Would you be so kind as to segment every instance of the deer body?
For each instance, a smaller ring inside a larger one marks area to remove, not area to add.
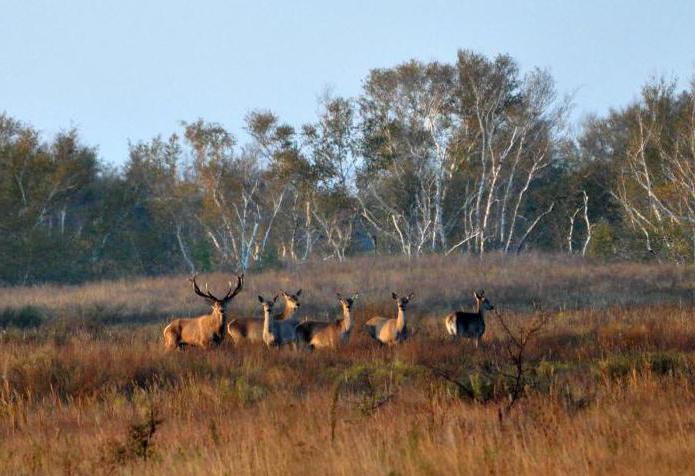
[[[462,337],[475,339],[477,348],[485,330],[485,323],[484,319],[485,311],[494,309],[494,307],[484,295],[484,290],[479,293],[474,291],[474,296],[476,303],[476,308],[475,312],[468,312],[458,311],[450,313],[444,318],[444,322],[447,332],[456,339]]]
[[[251,318],[239,318],[231,320],[227,326],[227,332],[235,345],[239,345],[243,342],[257,343],[263,341],[263,319]]]
[[[297,311],[300,306],[299,297],[301,294],[301,289],[294,295],[290,294],[285,291],[280,291],[285,300],[285,308],[282,314],[273,319],[272,324],[273,331],[278,342],[276,345],[295,344],[297,339],[296,328],[299,323]]]
[[[407,324],[405,314],[406,308],[410,300],[415,296],[413,292],[407,297],[399,298],[395,292],[391,295],[396,302],[398,307],[397,318],[389,318],[378,316],[371,318],[365,325],[365,329],[370,336],[381,343],[391,345],[407,340],[408,334]]]
[[[212,308],[212,313],[194,318],[186,318],[176,319],[166,326],[163,332],[165,349],[172,350],[186,346],[192,346],[206,349],[218,344],[224,339],[225,315],[226,305],[241,291],[243,284],[243,275],[239,275],[237,286],[233,291],[230,281],[228,293],[221,299],[217,298],[208,291],[206,285],[206,293],[200,291],[194,277],[192,278],[195,293],[209,301]]]
[[[222,341],[224,325],[225,321],[224,314],[218,306],[214,306],[213,311],[210,315],[206,315],[195,318],[183,318],[174,320],[165,328],[164,332],[165,346],[167,350],[172,350],[180,346],[186,345],[190,345],[203,348],[208,348]]]
[[[353,321],[351,313],[351,309],[357,294],[350,298],[344,298],[338,293],[339,302],[342,308],[343,318],[335,322],[306,321],[296,326],[297,340],[307,345],[310,349],[319,348],[335,348],[339,345],[345,345],[349,340],[353,326]]]
[[[264,342],[263,333],[264,323],[264,319],[250,318],[238,318],[232,320],[227,326],[227,332],[236,346],[244,342],[257,343]],[[301,288],[296,294],[292,295],[283,291],[283,296],[285,299],[285,308],[282,313],[272,316],[272,320],[276,322],[283,321],[293,322],[294,325],[287,325],[284,327],[292,327],[292,332],[298,321],[292,321],[296,319],[294,315],[300,305],[298,298],[301,293]],[[284,334],[291,334],[286,329]]]
[[[291,327],[292,331],[291,333],[286,330],[290,327],[287,325],[288,321],[278,320],[272,316],[272,309],[273,305],[277,299],[277,295],[272,301],[263,300],[262,296],[257,296],[263,307],[264,315],[262,333],[263,342],[269,347],[277,347],[291,343],[295,343],[296,339],[296,335],[294,331],[295,324]]]

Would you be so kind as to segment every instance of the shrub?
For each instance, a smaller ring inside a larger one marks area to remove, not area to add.
[[[42,312],[38,308],[31,306],[25,306],[17,309],[11,308],[5,308],[0,314],[0,328],[14,327],[22,329],[35,328],[41,325],[45,318]]]
[[[602,257],[610,257],[615,255],[615,250],[616,242],[613,229],[608,223],[598,223],[593,226],[592,234],[592,238],[589,245],[589,253],[591,256]]]
[[[153,439],[156,432],[163,420],[158,417],[158,413],[155,407],[151,405],[146,410],[142,419],[138,419],[129,423],[126,440],[124,444],[114,444],[112,457],[113,463],[120,464],[124,464],[130,460],[139,459],[146,461],[153,455]]]

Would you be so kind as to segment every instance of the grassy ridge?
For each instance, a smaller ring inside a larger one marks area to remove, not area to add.
[[[397,258],[361,259],[345,264],[313,263],[298,268],[249,276],[246,289],[232,305],[231,313],[256,313],[255,294],[304,287],[304,313],[322,318],[339,313],[334,291],[360,291],[356,330],[350,345],[335,352],[270,351],[262,347],[232,347],[228,342],[213,351],[162,352],[161,331],[165,317],[206,311],[183,277],[59,287],[1,290],[0,299],[7,310],[20,310],[28,305],[41,310],[46,321],[28,330],[7,329],[0,338],[0,473],[13,474],[165,473],[170,474],[478,474],[482,472],[526,474],[590,473],[683,474],[695,455],[695,275],[692,269],[657,265],[589,263],[560,257],[531,256],[507,259],[492,256],[484,262],[471,258],[426,258],[411,263]],[[507,354],[511,340],[494,315],[488,315],[488,329],[481,349],[445,339],[440,317],[447,309],[470,306],[472,289],[482,287],[516,333],[538,317],[530,302],[541,303],[549,320],[539,337],[530,341],[524,357],[524,396],[507,412],[514,368]],[[377,311],[393,313],[390,290],[417,292],[409,317],[417,333],[404,345],[391,349],[373,345],[358,327]],[[215,288],[223,288],[225,276],[205,276]]]
[[[230,314],[261,316],[256,294],[270,296],[285,288],[289,290],[303,288],[304,314],[319,317],[337,314],[335,293],[360,291],[361,301],[374,305],[384,304],[384,311],[391,312],[390,291],[416,291],[415,312],[417,316],[436,314],[462,306],[467,308],[472,305],[472,290],[483,287],[496,303],[509,309],[528,310],[532,301],[542,303],[545,309],[574,309],[646,304],[663,302],[689,304],[695,303],[695,272],[692,266],[675,267],[667,264],[605,263],[575,259],[564,256],[531,255],[513,256],[492,254],[484,260],[472,256],[426,257],[411,261],[400,257],[356,258],[345,263],[327,262],[310,262],[283,270],[248,276],[244,290],[234,301]],[[63,286],[49,285],[24,288],[0,288],[0,309],[20,310],[29,306],[42,312],[45,318],[66,318],[71,321],[85,320],[105,324],[162,322],[172,316],[188,316],[208,311],[204,301],[193,294],[186,276],[98,282],[81,286]],[[221,292],[232,275],[212,274],[199,278],[210,283],[212,289]]]

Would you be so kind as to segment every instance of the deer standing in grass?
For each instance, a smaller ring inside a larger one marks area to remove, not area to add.
[[[285,299],[285,308],[282,314],[275,316],[275,327],[277,330],[279,340],[281,345],[292,343],[296,350],[296,341],[297,339],[296,328],[299,323],[299,319],[297,311],[300,306],[299,297],[301,294],[301,288],[293,296],[285,291],[281,291],[282,295]]]
[[[242,290],[244,275],[237,276],[237,286],[233,289],[230,281],[229,288],[224,297],[220,298],[215,297],[208,289],[206,284],[204,294],[198,287],[195,276],[191,279],[195,293],[208,301],[212,308],[212,313],[194,318],[184,318],[173,320],[163,331],[165,347],[168,351],[188,345],[206,349],[221,342],[224,337],[224,331],[226,320],[225,313],[226,307],[238,293]]]
[[[264,314],[262,332],[262,340],[268,347],[281,345],[280,337],[277,331],[276,321],[272,315],[273,306],[277,300],[278,296],[275,296],[272,301],[266,300],[261,296],[259,294],[258,299],[261,304]]]
[[[444,317],[444,322],[447,332],[456,339],[463,337],[476,339],[475,343],[476,349],[485,331],[485,323],[484,319],[485,311],[490,310],[494,310],[494,306],[490,302],[485,296],[483,289],[480,292],[474,291],[475,307],[475,312],[469,312],[457,311],[451,313]]]
[[[414,296],[414,293],[410,293],[407,297],[400,297],[394,291],[391,296],[396,302],[398,309],[397,318],[388,318],[379,316],[373,317],[365,323],[365,328],[368,334],[374,339],[383,344],[392,345],[406,340],[408,336],[408,332],[405,313],[407,306]]]
[[[237,345],[243,342],[249,342],[254,343],[259,342],[263,342],[263,332],[264,320],[255,318],[238,318],[232,320],[227,326],[227,331],[234,344]],[[291,331],[285,330],[285,334],[294,334],[294,328],[298,322],[294,316],[300,306],[299,297],[301,294],[301,289],[292,295],[282,290],[282,295],[285,300],[285,307],[282,313],[272,316],[274,321],[278,321],[292,323],[283,325],[283,329],[291,327]]]
[[[352,307],[358,295],[356,292],[352,297],[345,298],[339,292],[337,296],[342,309],[343,318],[333,322],[306,321],[301,323],[296,326],[297,341],[306,344],[309,349],[320,348],[334,348],[340,345],[346,344],[349,340],[353,326],[353,321],[351,313]]]

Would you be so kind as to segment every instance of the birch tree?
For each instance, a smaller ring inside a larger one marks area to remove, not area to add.
[[[623,207],[627,223],[643,237],[644,245],[649,252],[679,261],[695,260],[695,165],[695,85],[680,95],[675,95],[675,83],[661,80],[650,83],[644,88],[641,101],[626,110],[624,114],[628,122],[629,139],[624,154],[624,160],[612,195]]]
[[[274,227],[277,231],[277,246],[282,257],[291,261],[304,261],[312,254],[314,245],[317,239],[313,210],[316,179],[315,171],[300,149],[298,136],[293,127],[282,123],[276,115],[269,111],[252,111],[246,118],[246,128],[253,140],[252,146],[266,167],[264,177],[269,188],[283,191],[283,199],[282,206],[275,218]]]
[[[4,211],[0,223],[0,256],[4,267],[13,271],[6,276],[10,281],[27,283],[37,279],[60,279],[62,273],[65,280],[80,279],[80,262],[84,261],[80,254],[79,244],[86,226],[86,216],[82,213],[81,204],[86,199],[90,184],[95,182],[99,170],[94,150],[81,144],[76,131],[72,130],[58,134],[50,141],[44,141],[36,130],[0,112],[0,205]]]
[[[521,79],[516,63],[509,57],[503,55],[491,60],[473,52],[463,51],[458,55],[457,70],[457,111],[467,128],[461,140],[470,145],[469,163],[479,176],[475,180],[476,193],[472,215],[477,232],[476,241],[478,252],[484,253],[488,245],[510,251],[518,232],[522,234],[521,242],[538,223],[537,219],[521,215],[530,187],[553,161],[556,143],[568,109],[567,102],[557,102],[553,79],[546,71],[534,70]],[[545,216],[547,211],[543,211],[534,218]],[[524,222],[519,230],[520,220]]]
[[[354,195],[356,189],[355,176],[358,164],[358,132],[355,117],[355,108],[352,100],[332,97],[327,94],[320,100],[318,122],[304,125],[302,131],[303,141],[316,183],[312,195],[312,213],[318,228],[318,233],[327,250],[327,255],[343,261],[353,238],[353,229],[357,220],[357,205]]]
[[[185,136],[194,151],[194,169],[197,182],[203,195],[203,210],[200,219],[208,238],[218,253],[223,262],[232,264],[242,272],[246,271],[252,263],[259,260],[265,251],[273,224],[281,208],[284,198],[285,190],[273,190],[263,179],[258,162],[258,157],[251,151],[246,151],[237,156],[233,152],[234,138],[222,126],[199,121],[185,126]]]
[[[452,110],[452,92],[453,68],[449,65],[412,61],[392,69],[372,71],[365,84],[365,94],[359,99],[363,124],[365,163],[363,168],[359,200],[363,217],[373,228],[398,245],[402,253],[409,255],[430,251],[445,250],[449,241],[449,230],[445,215],[449,188],[461,158],[456,152],[457,119]]]

